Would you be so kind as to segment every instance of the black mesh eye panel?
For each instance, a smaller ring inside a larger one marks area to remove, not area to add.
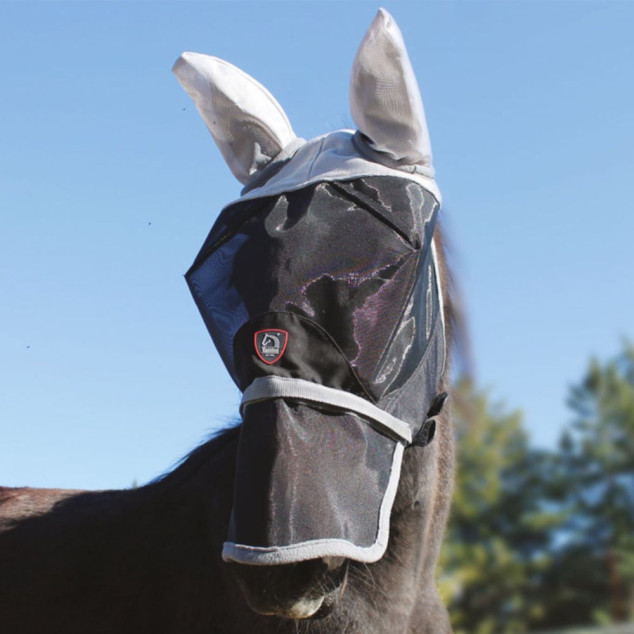
[[[416,289],[427,282],[428,253],[438,205],[434,198],[413,182],[391,177],[374,177],[350,182],[322,183],[276,197],[239,202],[224,210],[187,275],[188,282],[207,326],[226,366],[235,379],[233,339],[241,326],[262,313],[291,312],[310,319],[328,332],[357,372],[361,381],[378,399],[413,364],[405,361],[420,351],[420,326],[420,301],[411,302],[413,295],[422,296]],[[397,359],[390,355],[388,347],[396,351]]]
[[[411,250],[399,236],[354,203],[333,192],[328,184],[322,184],[282,196],[264,218],[255,215],[252,221],[244,225],[236,237],[244,235],[248,238],[235,252],[232,283],[243,297],[249,314],[254,315],[267,310],[291,310],[312,318],[324,325],[335,316],[343,318],[342,312],[349,312],[351,303],[358,305],[365,302],[383,286],[385,279],[393,276],[400,262]],[[336,326],[346,329],[341,320]]]
[[[416,369],[428,346],[436,321],[441,319],[441,308],[434,261],[431,248],[421,253],[417,276],[411,294],[403,311],[402,316],[390,342],[383,352],[383,356],[376,365],[376,369],[371,382],[378,394],[385,395],[402,386]]]
[[[333,183],[333,187],[361,205],[393,228],[416,249],[430,242],[432,237],[436,219],[436,211],[439,206],[435,198],[414,182],[390,177],[371,177],[349,181]]]

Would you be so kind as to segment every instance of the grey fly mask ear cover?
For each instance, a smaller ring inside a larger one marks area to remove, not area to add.
[[[389,518],[399,479],[403,451],[421,429],[438,388],[445,361],[445,338],[440,287],[433,238],[440,198],[433,176],[424,119],[409,122],[420,134],[400,152],[397,140],[389,146],[372,138],[374,124],[392,116],[378,100],[373,108],[366,61],[390,48],[399,52],[397,67],[379,71],[387,74],[385,81],[404,86],[403,100],[419,94],[398,29],[389,15],[381,9],[361,45],[353,71],[351,101],[360,90],[367,111],[362,132],[337,131],[307,142],[296,138],[276,102],[255,80],[246,81],[246,94],[238,95],[225,61],[222,77],[207,78],[222,85],[205,90],[201,78],[218,60],[189,54],[178,61],[174,70],[201,110],[210,113],[215,126],[235,131],[245,112],[252,123],[261,100],[265,120],[245,128],[247,152],[231,154],[232,170],[250,178],[240,199],[224,208],[186,277],[194,298],[227,369],[243,393],[233,513],[222,555],[225,560],[253,564],[280,564],[328,556],[341,556],[364,562],[376,561],[384,554],[389,535]],[[220,123],[203,97],[222,93],[222,111],[232,121]],[[286,135],[286,145],[269,161],[253,147],[274,147]],[[422,117],[421,109],[395,108],[400,119]],[[236,82],[245,87],[245,74],[236,69]],[[209,128],[221,148],[225,141]]]

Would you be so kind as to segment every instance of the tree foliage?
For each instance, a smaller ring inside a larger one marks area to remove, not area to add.
[[[568,403],[574,416],[555,451],[539,450],[531,446],[519,412],[510,412],[464,380],[456,387],[458,451],[458,471],[453,509],[442,559],[440,584],[458,634],[508,634],[576,625],[634,620],[634,346],[626,343],[618,356],[604,363],[592,359],[580,382],[571,388]]]
[[[558,590],[552,594],[551,619],[555,624],[564,623],[571,612],[585,621],[619,622],[634,618],[634,346],[625,342],[622,352],[615,358],[603,364],[595,359],[591,361],[583,379],[571,388],[568,403],[574,415],[573,423],[562,435],[558,460],[558,474],[552,494],[566,511],[567,519],[560,533],[562,542],[556,554],[556,564],[546,580]]]
[[[462,382],[456,388],[458,451],[458,468],[453,509],[442,559],[440,587],[448,603],[456,634],[512,634],[526,631],[527,625],[540,619],[542,609],[534,600],[536,579],[540,577],[550,561],[548,554],[552,530],[561,521],[558,513],[544,508],[545,490],[543,471],[549,456],[530,447],[519,412],[507,412],[502,405],[492,405],[485,393],[475,391],[469,382]]]

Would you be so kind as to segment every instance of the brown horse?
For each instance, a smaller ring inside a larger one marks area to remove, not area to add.
[[[92,492],[0,487],[0,630],[1,634],[263,633],[451,633],[448,616],[436,590],[434,574],[452,493],[454,453],[451,417],[436,395],[447,391],[452,318],[449,281],[440,231],[434,223],[438,197],[418,90],[397,28],[390,16],[381,10],[363,41],[353,67],[352,108],[360,133],[335,133],[308,143],[297,140],[279,106],[258,83],[222,61],[183,56],[175,68],[236,175],[247,184],[242,200],[226,208],[187,278],[227,367],[244,392],[242,425],[226,429],[188,455],[176,469],[148,485],[129,490]],[[379,446],[401,459],[400,469],[368,471],[383,485],[378,516],[363,508],[371,481],[354,481],[359,473],[334,460],[321,470],[305,466],[324,449],[316,444],[283,453],[281,430],[309,427],[317,420],[322,439],[341,438],[341,428],[358,429],[362,444],[345,446],[350,460],[370,448],[369,460],[379,459]],[[229,271],[232,321],[240,322],[227,338],[227,323],[205,312],[218,299],[204,295],[198,273],[220,249],[232,248]],[[397,347],[398,375],[393,372],[389,389],[377,387],[394,364],[386,353],[375,354],[371,374],[364,371],[361,320],[369,314],[374,327],[364,345],[380,337],[382,324],[391,323],[384,349]],[[312,305],[302,310],[287,291],[281,309],[269,296],[265,312],[249,293],[274,278],[272,294],[297,282]],[[273,378],[273,385],[318,386],[316,398],[312,392],[254,395],[252,385]],[[314,539],[332,514],[346,514],[345,539]],[[348,266],[356,237],[363,260],[372,260],[374,277]],[[342,209],[352,219],[318,243],[322,231]],[[400,284],[403,298],[369,304],[382,289]],[[296,489],[289,512],[281,496],[293,476]],[[371,527],[371,546],[362,546],[356,521]],[[298,278],[298,261],[304,274],[319,268],[311,283]],[[281,546],[275,540],[291,526],[294,537]],[[280,411],[293,414],[291,428],[280,425]],[[284,255],[289,243],[293,249],[304,240],[301,256]],[[316,243],[321,262],[306,258],[312,244]],[[389,244],[399,253],[383,264]],[[251,252],[242,246],[256,243],[256,267]],[[260,487],[271,499],[259,505]],[[351,491],[355,497],[341,498],[337,489]],[[440,309],[433,320],[433,293]],[[303,485],[314,499],[300,496]],[[248,276],[240,277],[246,256]],[[309,344],[292,350],[300,338]],[[360,349],[349,352],[352,338]],[[230,339],[232,355],[222,346]]]

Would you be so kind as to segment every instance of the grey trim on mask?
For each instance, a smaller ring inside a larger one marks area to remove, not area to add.
[[[241,410],[250,403],[275,398],[287,398],[324,404],[356,413],[370,420],[371,424],[379,431],[399,441],[408,444],[412,442],[412,431],[409,425],[374,405],[367,400],[348,392],[328,387],[305,380],[271,375],[255,379],[244,392],[240,406]]]
[[[370,140],[362,133],[358,130],[356,130],[352,139],[354,145],[361,155],[368,158],[372,161],[394,169],[400,170],[412,174],[418,174],[433,180],[435,175],[435,170],[431,165],[409,164],[404,164],[389,158],[384,152],[378,151],[372,148]]]
[[[441,202],[440,192],[434,178],[430,177],[428,169],[420,166],[402,166],[397,168],[375,162],[360,152],[353,141],[355,132],[351,130],[338,130],[308,141],[301,139],[292,142],[275,157],[270,165],[271,171],[264,177],[256,175],[252,182],[247,183],[243,194],[239,199],[228,204],[225,208],[241,201],[286,193],[297,190],[317,182],[350,180],[359,178],[375,176],[394,176],[414,181],[431,193],[437,201]],[[293,161],[285,160],[292,155]],[[259,174],[266,174],[266,168]]]
[[[256,173],[250,181],[245,186],[241,192],[241,197],[254,189],[262,186],[283,168],[293,157],[299,148],[305,144],[306,140],[302,138],[295,138],[277,155],[273,159],[264,169]]]

